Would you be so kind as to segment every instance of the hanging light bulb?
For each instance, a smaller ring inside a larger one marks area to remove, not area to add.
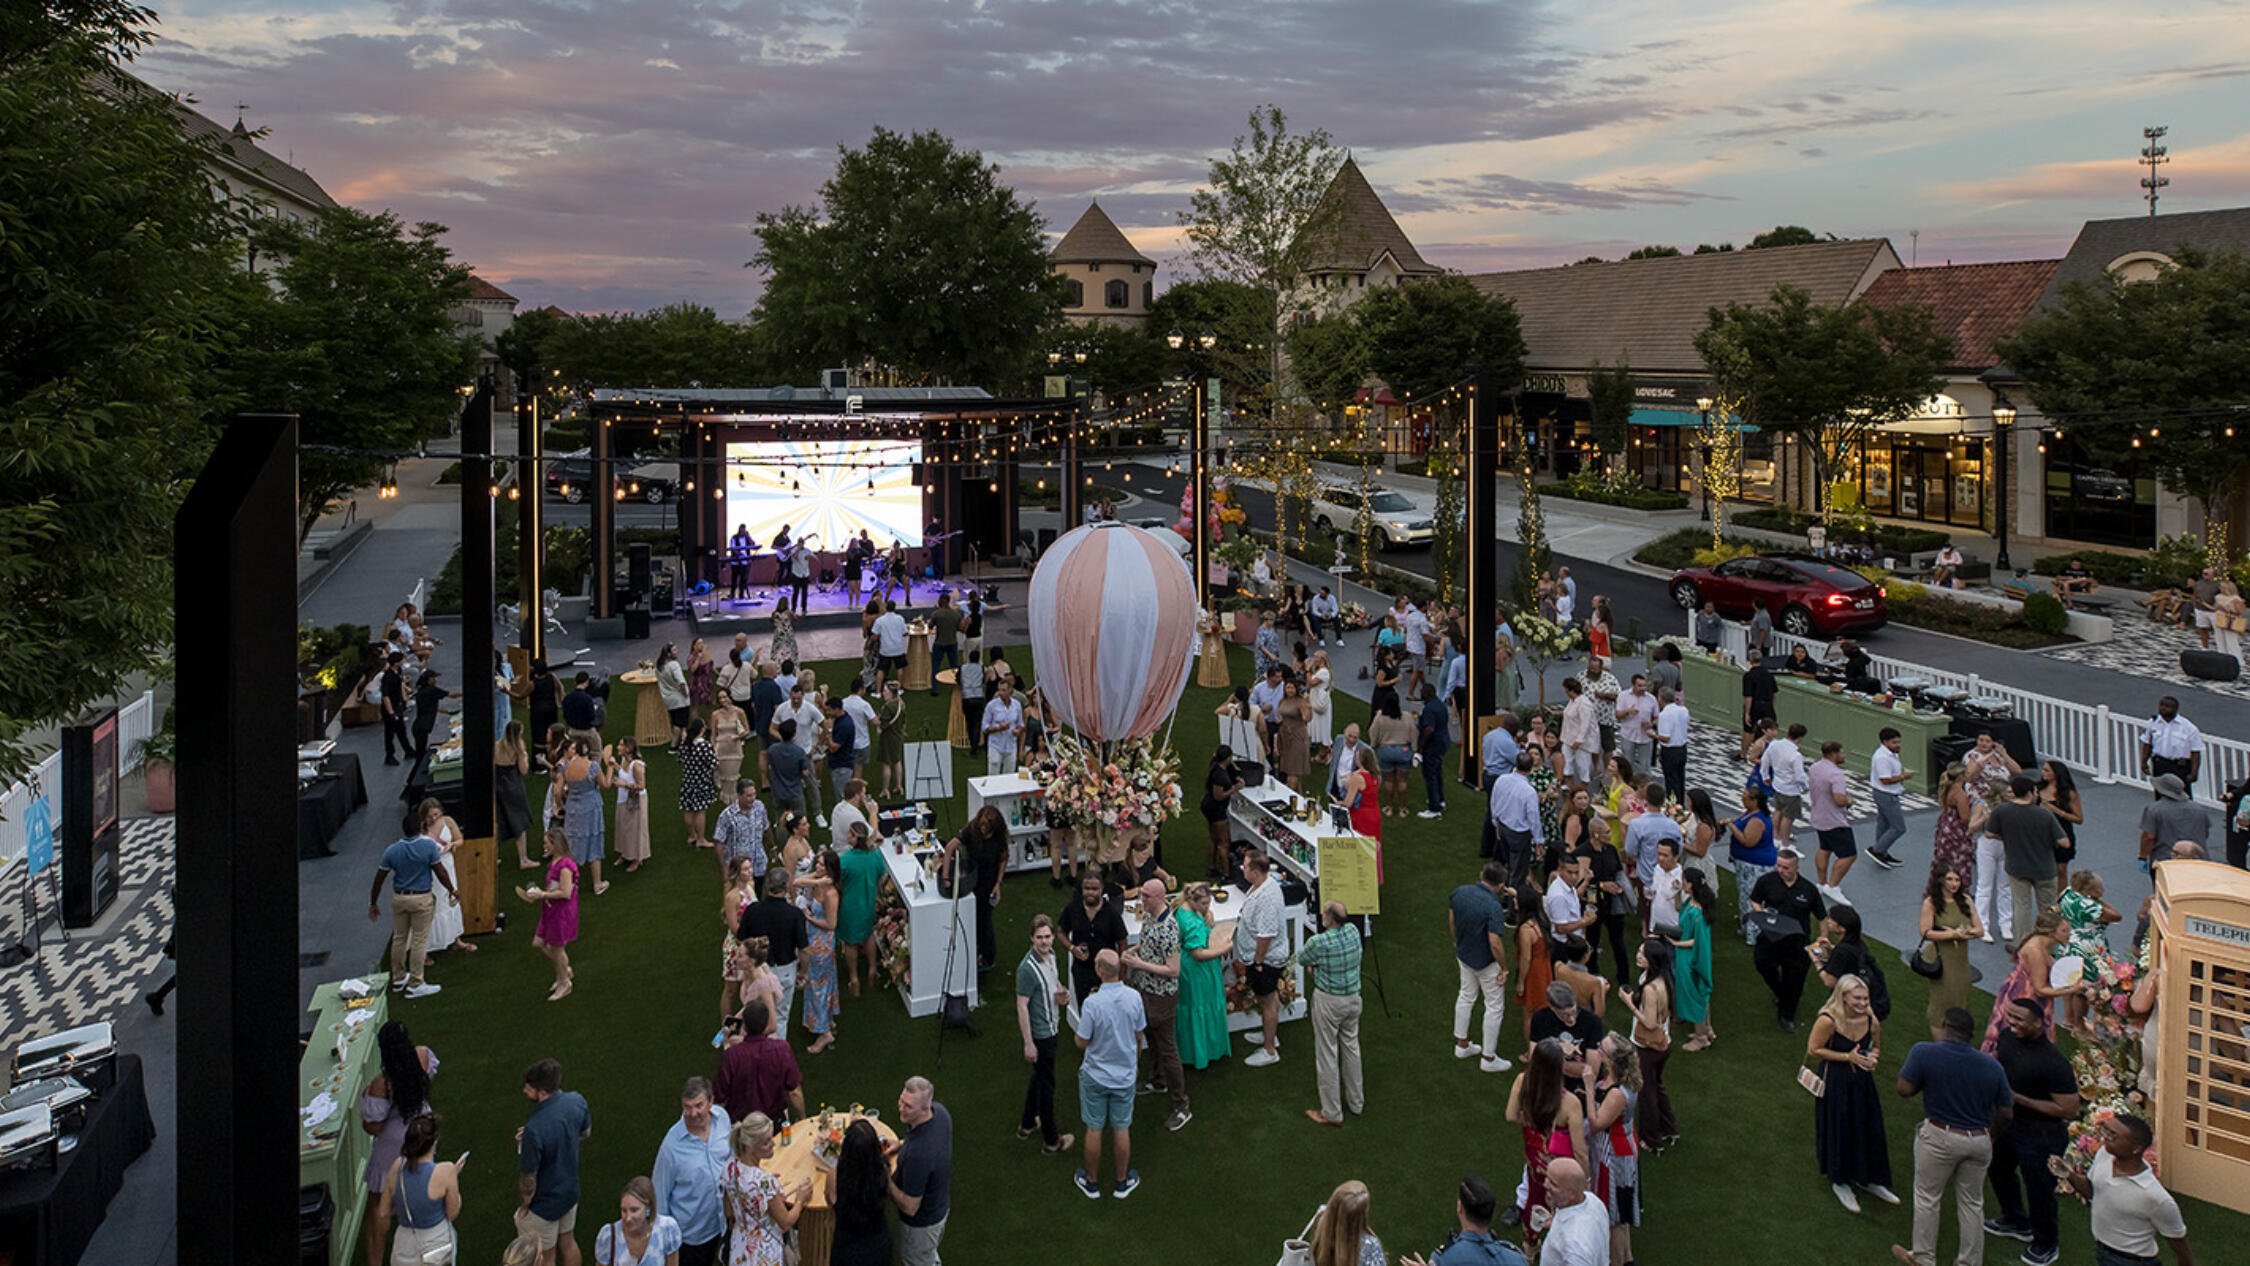
[[[520,490],[518,486],[514,484],[509,484],[507,491],[508,500],[515,501],[520,500]]]

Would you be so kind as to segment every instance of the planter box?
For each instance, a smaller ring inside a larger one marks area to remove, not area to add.
[[[340,711],[339,718],[343,726],[355,728],[378,724],[380,720],[380,710],[376,705],[360,702],[347,703]]]
[[[149,812],[156,814],[169,814],[174,811],[176,799],[175,767],[168,762],[152,761],[143,765],[144,792]]]
[[[1248,610],[1238,610],[1233,613],[1232,641],[1245,646],[1254,644],[1260,621],[1256,612]]]

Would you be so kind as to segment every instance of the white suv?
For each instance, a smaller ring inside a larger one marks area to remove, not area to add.
[[[1396,546],[1428,543],[1434,537],[1434,522],[1431,513],[1406,496],[1394,491],[1377,489],[1367,495],[1367,506],[1371,514],[1374,545],[1382,551]],[[1324,531],[1354,536],[1358,530],[1361,493],[1357,488],[1340,485],[1328,485],[1321,488],[1313,502],[1313,520]]]

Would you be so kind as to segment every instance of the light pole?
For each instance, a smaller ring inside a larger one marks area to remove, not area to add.
[[[1193,378],[1193,410],[1190,423],[1190,500],[1192,573],[1198,604],[1207,613],[1210,609],[1208,587],[1209,577],[1210,545],[1206,514],[1208,495],[1208,424],[1204,402],[1203,364],[1216,343],[1216,335],[1206,330],[1191,340],[1176,327],[1167,334],[1166,341],[1171,350],[1184,352]]]
[[[1700,417],[1698,444],[1700,460],[1698,481],[1701,485],[1702,495],[1701,522],[1710,522],[1710,499],[1709,466],[1711,458],[1710,417],[1714,401],[1710,396],[1697,397],[1696,402]]]
[[[1061,518],[1057,538],[1078,526],[1082,493],[1078,431],[1080,420],[1079,405],[1081,381],[1073,375],[1064,375],[1064,396],[1070,401],[1068,422],[1061,447],[1061,495],[1058,502]],[[1087,360],[1087,352],[1082,347],[1067,351],[1051,350],[1046,354],[1050,375],[1060,372],[1065,358],[1069,359],[1074,368],[1081,369]]]
[[[2007,573],[2012,566],[2009,550],[2008,508],[2012,497],[2012,487],[2009,482],[2009,458],[2013,427],[2017,413],[2011,402],[1996,389],[1994,393],[1993,415],[1995,456],[1994,460],[1995,522],[1997,545],[1995,568],[1999,573]]]

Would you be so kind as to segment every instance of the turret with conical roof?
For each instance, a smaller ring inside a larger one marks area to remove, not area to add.
[[[1064,311],[1067,318],[1080,323],[1100,321],[1135,325],[1146,320],[1153,297],[1153,277],[1158,264],[1138,250],[1096,202],[1092,204],[1050,252],[1050,269],[1070,283]]]

